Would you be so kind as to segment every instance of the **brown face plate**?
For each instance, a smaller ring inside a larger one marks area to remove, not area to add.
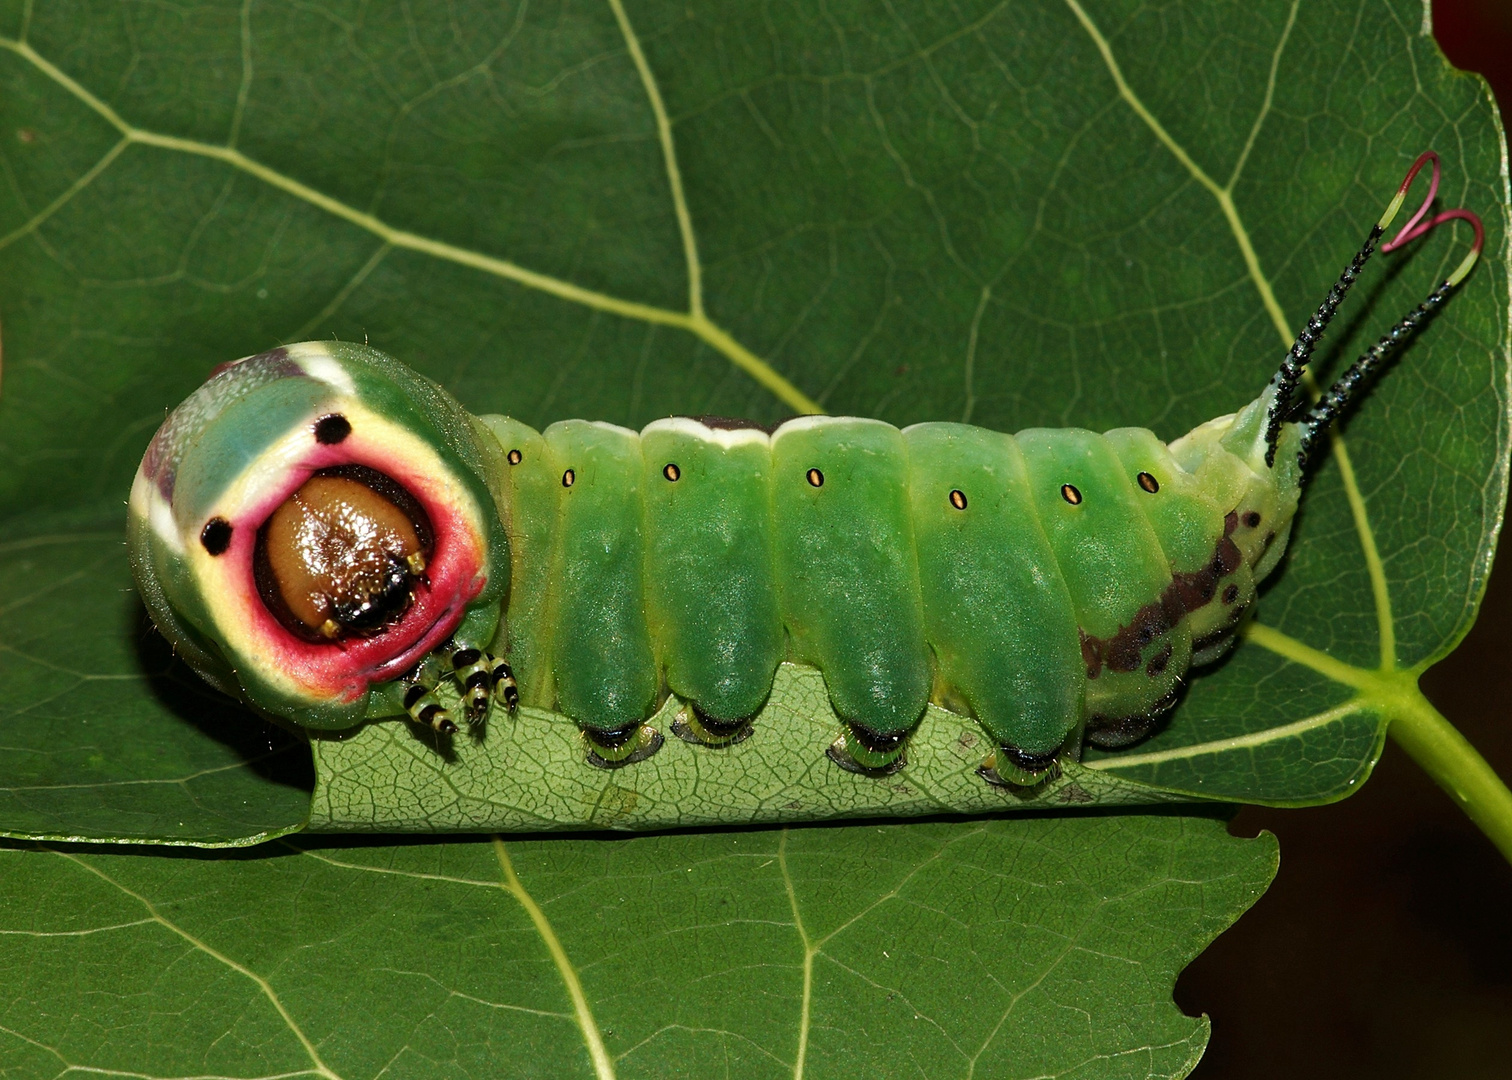
[[[429,555],[430,527],[418,505],[390,479],[374,472],[371,478],[348,467],[314,474],[272,514],[259,532],[257,548],[257,583],[264,602],[286,628],[308,640],[327,640],[376,633],[403,614],[412,601],[411,584],[423,571]]]

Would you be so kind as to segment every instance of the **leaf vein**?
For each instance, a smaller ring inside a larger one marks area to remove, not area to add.
[[[598,1080],[615,1080],[614,1063],[608,1052],[577,973],[546,915],[520,881],[502,838],[494,836],[493,847],[503,874],[502,887],[524,908],[552,958],[574,1008],[575,1019],[582,1035]]]
[[[160,913],[152,902],[80,857],[54,849],[48,849],[58,856],[75,864],[135,900],[148,912],[150,919],[181,938],[196,949],[252,981],[259,989],[301,1044],[314,1066],[313,1073],[329,1080],[341,1080],[340,1076],[326,1065],[313,1041],[309,1038],[281,1000],[267,979],[198,938]]]
[[[725,330],[710,320],[699,307],[689,311],[676,311],[610,295],[523,266],[518,263],[429,238],[399,228],[260,163],[231,146],[217,145],[137,128],[122,118],[116,111],[22,40],[0,38],[0,46],[25,59],[121,132],[125,142],[211,159],[238,169],[294,197],[379,237],[387,244],[474,269],[567,301],[630,319],[679,328],[700,338],[797,413],[824,413],[821,406]]]
[[[1244,263],[1285,349],[1290,347],[1294,335],[1265,273],[1232,197],[1232,187],[1269,108],[1280,56],[1295,19],[1295,3],[1273,56],[1271,78],[1262,107],[1228,185],[1220,187],[1194,160],[1143,103],[1126,80],[1109,43],[1078,0],[1064,0],[1099,51],[1121,97],[1190,175],[1215,198],[1239,247]],[[1348,502],[1365,559],[1378,619],[1381,670],[1389,672],[1396,668],[1394,625],[1389,589],[1365,504],[1342,437],[1333,431],[1330,436]],[[1309,373],[1305,373],[1309,390],[1318,393]]]

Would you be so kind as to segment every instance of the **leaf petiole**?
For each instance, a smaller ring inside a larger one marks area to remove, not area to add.
[[[1450,796],[1511,863],[1512,859],[1512,792],[1470,742],[1433,706],[1414,683],[1392,696],[1389,733],[1408,755]]]

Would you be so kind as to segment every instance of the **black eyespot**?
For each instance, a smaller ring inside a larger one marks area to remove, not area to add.
[[[518,465],[522,460],[522,455],[519,449],[511,449],[507,455],[507,460],[510,465]]]
[[[214,517],[203,527],[200,537],[201,544],[211,556],[218,556],[222,554],[228,549],[232,539],[233,527],[224,518]]]
[[[1252,511],[1246,514],[1244,518],[1245,525],[1250,528],[1255,528],[1259,526],[1262,520],[1261,516],[1258,512]]]
[[[664,466],[662,472],[665,478],[670,482],[674,482],[678,480],[681,474],[678,466],[674,463],[669,463]]]
[[[575,482],[575,471],[569,468],[563,473],[561,483],[564,488],[570,488]]]
[[[1140,487],[1145,491],[1152,494],[1158,492],[1160,488],[1159,483],[1153,475],[1147,472],[1140,472],[1137,476],[1137,480]]]
[[[821,471],[816,468],[810,468],[806,474],[807,481],[813,487],[818,488],[822,486],[824,482],[824,477]]]
[[[958,489],[952,489],[949,495],[949,500],[951,505],[958,510],[965,510],[968,504],[968,501],[964,493]]]
[[[317,442],[324,445],[334,445],[343,442],[350,434],[352,429],[349,421],[343,416],[339,414],[329,414],[318,419],[314,426],[314,434]]]
[[[1070,484],[1063,484],[1060,492],[1063,499],[1071,505],[1079,505],[1082,501],[1082,496],[1079,490],[1074,486]]]

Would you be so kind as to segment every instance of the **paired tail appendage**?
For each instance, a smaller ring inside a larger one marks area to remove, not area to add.
[[[1484,228],[1477,215],[1463,207],[1444,211],[1424,220],[1437,194],[1440,178],[1440,160],[1434,151],[1424,151],[1412,165],[1380,220],[1373,226],[1363,244],[1296,339],[1268,387],[1271,405],[1265,421],[1266,466],[1273,466],[1283,424],[1293,416],[1297,386],[1317,344],[1380,239],[1399,212],[1415,177],[1426,163],[1433,164],[1428,192],[1420,207],[1392,239],[1380,245],[1382,252],[1394,251],[1449,220],[1467,220],[1475,230],[1472,248],[1454,271],[1347,370],[1300,419],[1302,437],[1299,459],[1304,464],[1314,445],[1374,373],[1384,365],[1467,276],[1477,260],[1484,244]]]

